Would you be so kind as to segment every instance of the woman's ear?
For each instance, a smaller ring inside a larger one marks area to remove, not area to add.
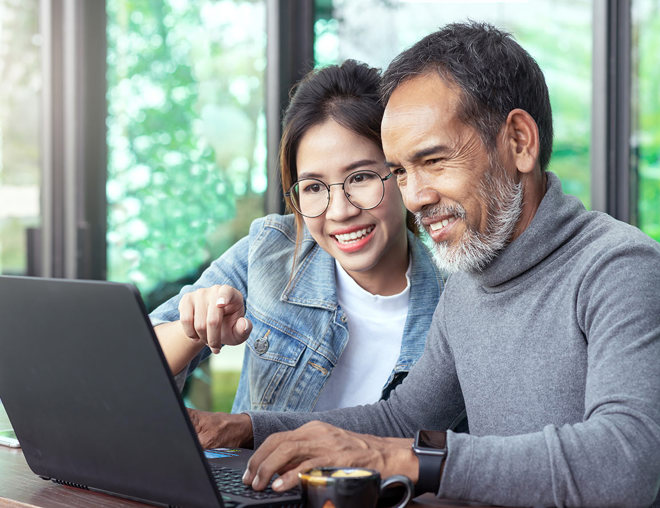
[[[538,127],[536,123],[529,113],[524,110],[518,108],[511,111],[508,115],[505,126],[505,138],[506,148],[518,171],[522,173],[529,173],[538,167],[539,147],[539,138]]]

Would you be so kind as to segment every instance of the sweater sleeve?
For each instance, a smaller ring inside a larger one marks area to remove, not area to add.
[[[255,446],[259,445],[272,433],[296,428],[309,421],[319,420],[356,432],[385,436],[412,437],[418,428],[445,430],[460,420],[464,410],[463,400],[453,364],[453,358],[444,338],[442,323],[439,319],[439,309],[443,301],[442,295],[429,330],[424,352],[402,383],[394,390],[389,398],[370,405],[311,413],[267,412],[248,412],[252,420]],[[443,401],[434,405],[428,401]]]
[[[598,256],[580,283],[576,304],[576,317],[587,341],[588,368],[586,381],[584,418],[582,422],[560,426],[548,425],[539,432],[508,437],[464,435],[449,433],[447,461],[438,496],[507,505],[562,506],[649,506],[656,498],[660,484],[660,297],[659,248],[646,242],[642,245],[620,246]]]

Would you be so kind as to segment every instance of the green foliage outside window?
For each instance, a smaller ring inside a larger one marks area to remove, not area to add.
[[[110,279],[136,283],[151,308],[178,290],[181,284],[195,278],[201,269],[246,233],[250,220],[263,214],[263,193],[266,187],[264,98],[265,44],[265,7],[263,1],[159,0],[107,0],[108,126],[108,271]],[[177,280],[172,288],[161,288],[160,283]]]
[[[654,0],[635,1],[633,14],[637,14],[637,21],[634,25],[633,48],[633,69],[637,71],[633,78],[636,83],[636,102],[634,95],[632,107],[638,124],[633,126],[633,146],[638,166],[638,226],[654,239],[660,241],[660,65],[658,59],[660,52],[660,5]]]

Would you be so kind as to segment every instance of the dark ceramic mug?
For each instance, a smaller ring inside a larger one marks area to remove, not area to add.
[[[321,467],[312,469],[303,473],[299,473],[305,506],[312,508],[375,508],[381,498],[381,507],[385,498],[388,502],[395,495],[393,501],[395,508],[401,508],[407,505],[413,496],[414,488],[410,479],[402,475],[391,476],[382,481],[378,471],[362,468]]]

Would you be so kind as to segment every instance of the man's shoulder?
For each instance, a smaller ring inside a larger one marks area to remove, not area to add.
[[[636,227],[618,220],[605,213],[595,211],[585,212],[586,219],[582,227],[575,231],[574,237],[585,254],[591,256],[600,256],[602,252],[610,253],[625,254],[633,256],[637,254],[643,255],[654,254],[660,257],[660,244],[651,238]]]

